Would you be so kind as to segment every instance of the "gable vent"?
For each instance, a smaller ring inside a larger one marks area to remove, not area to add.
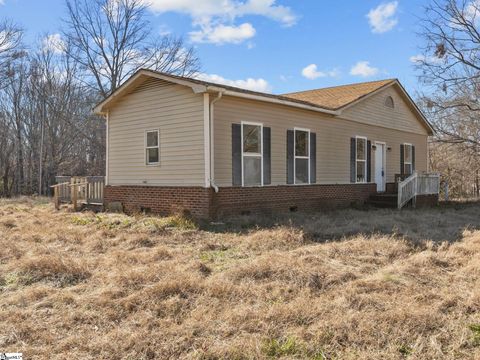
[[[149,78],[140,85],[130,92],[128,93],[130,94],[137,93],[154,89],[155,88],[172,86],[173,84],[169,82],[153,78]]]
[[[391,96],[387,96],[385,99],[385,106],[389,108],[392,108],[392,110],[395,106],[393,98]]]

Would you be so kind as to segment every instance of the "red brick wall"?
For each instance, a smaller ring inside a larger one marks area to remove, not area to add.
[[[439,196],[437,195],[418,195],[416,199],[416,207],[419,208],[428,207],[432,207],[438,205],[439,200]]]
[[[215,194],[212,200],[212,207],[217,216],[246,213],[269,213],[275,211],[289,211],[293,210],[304,211],[316,211],[324,209],[340,207],[347,207],[353,205],[362,205],[366,202],[370,195],[376,192],[376,184],[344,184],[342,185],[316,185],[294,186],[279,186],[257,187],[252,188],[232,187],[220,188],[219,193]]]
[[[196,217],[201,218],[248,213],[266,213],[296,210],[301,211],[315,211],[328,208],[347,207],[356,204],[364,204],[371,194],[376,192],[376,184],[346,184],[342,185],[316,185],[294,186],[272,186],[251,188],[233,187],[220,188],[219,193],[214,193],[212,189],[207,189],[200,187],[158,187],[136,186],[106,186],[105,191],[105,203],[116,202],[121,202],[125,212],[130,213],[138,212],[147,209],[154,213],[163,215],[187,212]]]
[[[106,205],[112,202],[121,202],[123,206],[124,211],[129,214],[148,210],[155,214],[166,215],[188,212],[195,217],[202,218],[206,218],[210,217],[210,204],[211,190],[201,187],[167,187],[145,186],[105,186],[104,199]]]

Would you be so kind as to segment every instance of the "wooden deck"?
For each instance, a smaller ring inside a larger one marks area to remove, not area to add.
[[[76,177],[59,176],[57,179],[57,184],[52,186],[54,190],[54,200],[55,208],[58,210],[62,204],[72,204],[75,211],[79,210],[86,206],[90,206],[103,207],[103,199],[105,182],[105,178],[102,176]]]

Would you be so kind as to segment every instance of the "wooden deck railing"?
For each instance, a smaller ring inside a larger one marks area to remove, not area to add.
[[[400,209],[408,203],[409,201],[414,200],[414,205],[417,196],[424,195],[438,195],[440,191],[440,174],[430,174],[426,173],[414,172],[414,173],[398,184],[398,208]]]
[[[54,198],[55,208],[59,209],[61,203],[72,203],[75,210],[79,210],[79,205],[84,204],[103,205],[103,199],[105,182],[104,177],[98,176],[93,177],[59,177],[56,179],[64,181],[52,186],[54,193]]]

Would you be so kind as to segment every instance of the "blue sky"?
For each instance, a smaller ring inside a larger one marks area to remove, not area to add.
[[[348,83],[396,77],[403,83],[412,95],[420,89],[411,58],[418,55],[419,40],[417,36],[419,17],[426,1],[414,0],[382,1],[376,0],[177,0],[150,0],[153,29],[160,34],[170,33],[182,36],[188,44],[195,47],[201,60],[203,78],[262,91],[283,93]],[[27,41],[31,43],[45,35],[58,33],[65,10],[64,0],[0,0],[0,18],[8,17],[23,27],[27,32]]]

